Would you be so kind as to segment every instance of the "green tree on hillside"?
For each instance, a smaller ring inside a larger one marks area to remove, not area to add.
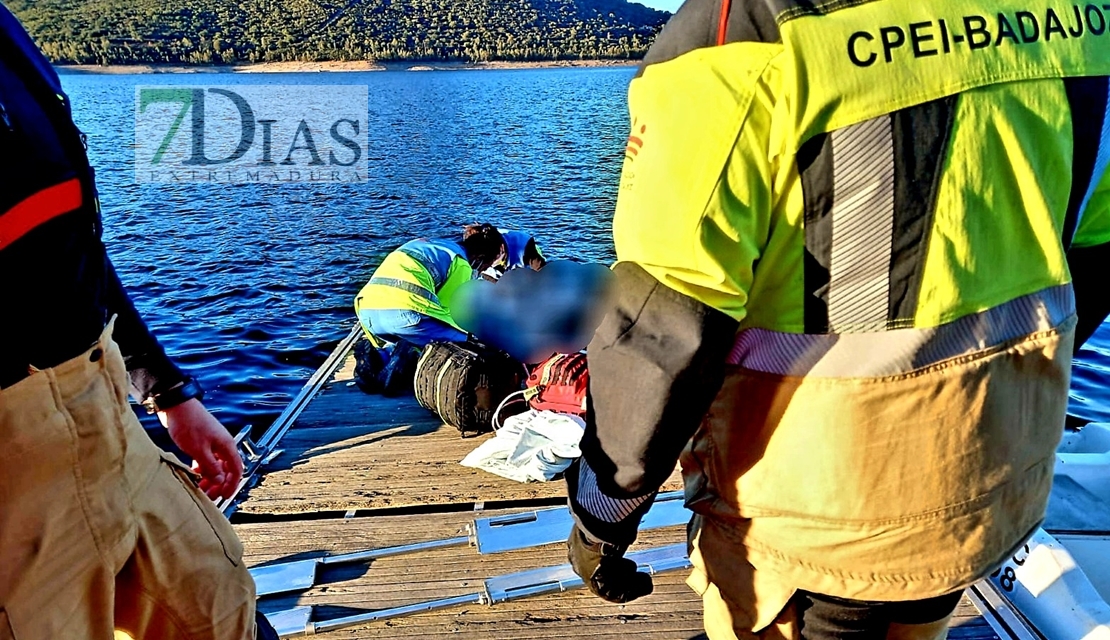
[[[47,56],[56,63],[99,64],[174,63],[178,64],[332,60],[417,61],[450,61],[594,59],[633,59],[641,57],[669,14],[622,0],[243,0],[11,0],[6,3],[23,22]]]

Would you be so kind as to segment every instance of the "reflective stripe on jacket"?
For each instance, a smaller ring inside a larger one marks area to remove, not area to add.
[[[1110,9],[1050,1],[924,1],[734,2],[723,47],[704,40],[717,30],[718,0],[689,0],[665,28],[629,91],[631,125],[613,228],[625,307],[610,315],[590,345],[592,420],[582,446],[591,467],[614,470],[598,479],[601,488],[621,498],[651,490],[669,460],[662,451],[681,439],[680,408],[699,404],[685,391],[717,366],[695,353],[717,311],[738,327],[722,386],[682,459],[692,507],[715,521],[716,540],[699,540],[695,583],[715,582],[730,600],[750,602],[752,628],[766,627],[794,588],[867,601],[920,599],[955,591],[986,575],[1043,519],[1067,398],[1074,312],[1066,248],[1110,243],[1110,95]],[[658,283],[709,310],[691,310],[653,288]],[[647,391],[674,394],[659,403]]]
[[[473,271],[466,259],[464,249],[454,242],[445,241],[413,240],[401,246],[386,257],[357,295],[354,302],[356,315],[360,309],[408,309],[438,319],[458,329],[450,313],[451,302],[460,285],[472,279]]]

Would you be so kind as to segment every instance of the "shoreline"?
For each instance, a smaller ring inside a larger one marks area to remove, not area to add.
[[[365,72],[370,71],[434,71],[568,68],[632,67],[639,64],[639,60],[552,60],[548,61],[500,61],[486,62],[436,61],[406,62],[399,61],[377,62],[371,61],[269,62],[223,65],[209,64],[195,65],[173,64],[123,64],[99,65],[53,65],[58,74],[120,75],[125,74],[159,74],[163,73],[186,74],[265,73]]]

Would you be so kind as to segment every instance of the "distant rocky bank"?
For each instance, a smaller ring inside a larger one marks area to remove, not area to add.
[[[567,60],[633,60],[641,58],[671,14],[624,0],[345,0],[323,2],[294,0],[98,0],[89,3],[70,0],[4,0],[4,4],[18,17],[48,59],[60,65],[183,67],[210,65],[217,67],[293,61],[394,61],[417,66],[441,66],[421,61],[460,61],[480,64],[486,60],[536,62]]]
[[[480,62],[475,63],[451,61],[435,62],[385,62],[363,61],[287,62],[272,62],[226,65],[167,65],[156,64],[112,65],[55,65],[57,72],[61,74],[151,74],[172,73],[176,74],[227,73],[295,73],[373,71],[413,71],[526,69],[547,68],[618,67],[637,66],[638,60],[553,60],[524,62],[506,61]]]

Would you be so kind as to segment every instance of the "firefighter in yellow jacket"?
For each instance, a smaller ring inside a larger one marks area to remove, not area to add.
[[[619,292],[589,347],[590,405],[581,464],[567,475],[577,525],[568,543],[571,561],[594,592],[618,602],[651,592],[651,580],[622,556],[654,494],[681,457],[691,510],[691,586],[703,595],[708,637],[941,638],[963,588],[984,577],[1017,549],[1043,519],[1065,415],[1071,356],[1110,312],[1096,279],[1110,257],[1109,7],[1052,0],[825,0],[688,0],[661,33],[628,91],[631,123],[614,224]]]

